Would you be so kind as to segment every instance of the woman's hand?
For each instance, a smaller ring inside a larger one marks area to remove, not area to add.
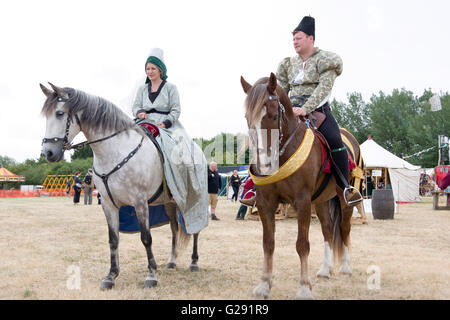
[[[147,118],[147,114],[144,112],[139,113],[137,116],[139,119],[146,119]]]
[[[165,124],[163,123],[159,123],[157,126],[161,128],[166,128]]]

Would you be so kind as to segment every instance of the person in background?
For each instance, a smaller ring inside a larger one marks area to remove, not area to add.
[[[230,178],[230,182],[234,192],[232,197],[232,201],[236,202],[238,197],[239,189],[241,182],[241,180],[238,174],[238,171],[234,169],[233,174]]]
[[[66,194],[69,195],[70,195],[71,186],[71,182],[69,178],[68,178],[66,182],[67,184],[67,189]]]
[[[222,185],[221,182],[221,178],[217,170],[217,164],[216,162],[212,162],[209,167],[208,170],[208,198],[209,204],[211,208],[211,219],[214,220],[221,220],[216,216],[215,211],[217,206],[218,198],[218,194],[221,189]]]
[[[80,199],[81,190],[82,186],[82,181],[80,177],[81,173],[80,171],[77,171],[75,175],[74,181],[75,183],[73,188],[74,190],[74,196],[73,201],[75,206],[76,205],[79,203]]]
[[[239,201],[242,203],[238,211],[236,218],[236,220],[244,220],[247,210],[248,207],[253,207],[255,202],[254,184],[251,178],[248,176],[246,180],[243,184],[244,184],[244,189],[242,195],[242,199]],[[251,190],[254,192],[249,193],[247,192]]]
[[[84,188],[84,204],[87,205],[87,204],[92,205],[92,194],[93,188],[94,186],[92,177],[93,175],[93,171],[92,169],[88,169],[88,171],[84,178],[83,182]]]

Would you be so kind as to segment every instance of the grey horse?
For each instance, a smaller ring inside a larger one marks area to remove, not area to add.
[[[58,87],[50,83],[53,91],[40,84],[41,89],[47,98],[41,112],[46,118],[46,132],[43,141],[42,153],[50,163],[62,160],[64,152],[72,148],[71,142],[79,132],[83,132],[94,154],[93,163],[95,173],[93,180],[102,197],[102,207],[108,223],[111,264],[109,274],[102,280],[100,288],[104,290],[113,288],[120,270],[118,255],[119,233],[119,207],[124,206],[133,206],[136,212],[142,241],[147,253],[149,271],[144,283],[144,288],[150,288],[157,285],[156,271],[157,267],[152,250],[152,238],[149,226],[148,200],[156,197],[151,205],[164,204],[170,223],[172,234],[172,251],[165,268],[175,268],[177,253],[190,239],[177,220],[177,207],[174,201],[163,201],[163,195],[158,196],[163,177],[163,167],[156,146],[133,120],[112,103],[100,97],[87,94],[79,90]],[[198,254],[197,250],[198,232],[193,237],[193,251],[190,271],[198,271]]]

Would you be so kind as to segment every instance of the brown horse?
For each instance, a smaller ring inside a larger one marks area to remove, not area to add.
[[[277,80],[273,72],[269,78],[261,78],[252,86],[241,77],[241,84],[247,96],[245,104],[246,116],[256,160],[249,167],[256,186],[256,204],[263,227],[263,242],[264,258],[262,280],[252,293],[257,297],[268,298],[273,280],[272,271],[274,247],[275,213],[279,203],[290,203],[297,212],[298,222],[298,232],[296,248],[301,264],[300,288],[295,296],[300,299],[312,299],[311,284],[308,276],[309,232],[311,217],[311,206],[314,205],[320,222],[324,239],[324,256],[322,265],[316,276],[328,278],[332,272],[334,260],[341,260],[340,273],[350,275],[349,254],[351,218],[354,207],[347,206],[333,176],[322,172],[322,150],[319,140],[312,134],[310,129],[294,115],[289,97],[283,89],[277,85]],[[359,145],[353,136],[345,131],[341,132],[353,146],[348,146],[352,151],[354,159],[359,159],[360,155]],[[292,169],[293,158],[297,158],[297,166]],[[280,172],[285,174],[281,179],[275,179]],[[325,188],[321,185],[325,179],[329,179]],[[280,167],[273,167],[274,160]],[[316,194],[319,189],[323,189],[320,195]],[[264,138],[264,131],[268,136]],[[286,176],[286,170],[290,174]]]

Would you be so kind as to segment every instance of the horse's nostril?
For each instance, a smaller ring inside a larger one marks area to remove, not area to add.
[[[53,155],[52,151],[47,151],[46,155],[48,159],[49,158],[53,156]]]

